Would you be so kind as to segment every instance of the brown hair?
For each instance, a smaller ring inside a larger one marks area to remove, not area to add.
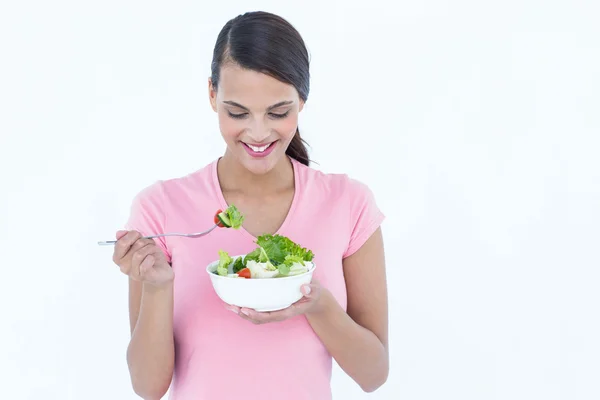
[[[227,62],[233,62],[243,68],[267,74],[282,82],[293,85],[296,89],[301,99],[306,102],[310,90],[309,55],[304,42],[298,31],[286,20],[276,15],[265,12],[250,12],[239,16],[227,22],[219,34],[215,45],[211,67],[211,78],[214,89],[218,86],[221,66]],[[310,162],[305,141],[301,137],[298,128],[286,151],[287,155],[303,164],[308,166]]]

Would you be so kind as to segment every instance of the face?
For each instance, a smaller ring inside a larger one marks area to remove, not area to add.
[[[258,72],[243,69],[234,65],[222,66],[219,85],[216,91],[209,79],[209,94],[212,108],[218,114],[220,129],[227,146],[226,156],[233,157],[247,169],[256,174],[263,174],[273,169],[285,157],[285,152],[297,129],[299,112],[303,109],[303,104],[294,86],[281,82],[274,78]]]

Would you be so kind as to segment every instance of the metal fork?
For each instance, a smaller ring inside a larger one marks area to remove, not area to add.
[[[151,239],[160,237],[171,236],[177,236],[193,238],[201,237],[206,235],[219,226],[216,223],[214,226],[207,230],[203,232],[186,234],[182,233],[167,233],[148,236],[143,237],[146,239]],[[99,241],[97,245],[104,246],[113,245],[118,241],[114,240],[109,241]]]

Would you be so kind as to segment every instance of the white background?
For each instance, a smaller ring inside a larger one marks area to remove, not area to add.
[[[156,180],[184,175],[219,157],[224,148],[206,91],[213,45],[224,22],[244,11],[262,9],[283,15],[302,32],[312,55],[312,92],[299,124],[322,171],[345,172],[369,184],[388,218],[384,226],[390,293],[391,372],[389,382],[374,394],[366,395],[336,368],[332,384],[335,399],[473,400],[600,399],[599,243],[600,239],[600,79],[600,30],[592,1],[509,1],[501,2],[425,0],[389,5],[382,1],[254,2],[153,2],[111,0],[102,2],[60,1],[3,2],[0,8],[0,245],[2,249],[0,370],[2,399],[134,399],[125,362],[128,334],[126,279],[111,265],[110,250],[96,246],[123,225],[133,195]]]

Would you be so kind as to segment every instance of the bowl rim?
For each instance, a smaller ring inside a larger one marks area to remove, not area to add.
[[[308,271],[301,274],[294,275],[274,278],[267,278],[257,279],[259,278],[251,279],[244,279],[244,281],[279,281],[289,279],[296,279],[307,275],[313,273],[316,268],[316,264],[311,260],[312,266]],[[241,280],[238,278],[234,278],[226,276],[217,275],[208,269],[213,266],[219,262],[218,258],[217,260],[211,262],[206,266],[205,271],[213,278],[231,280]],[[229,256],[233,259],[240,257],[244,257],[247,255],[237,255],[233,256]]]

